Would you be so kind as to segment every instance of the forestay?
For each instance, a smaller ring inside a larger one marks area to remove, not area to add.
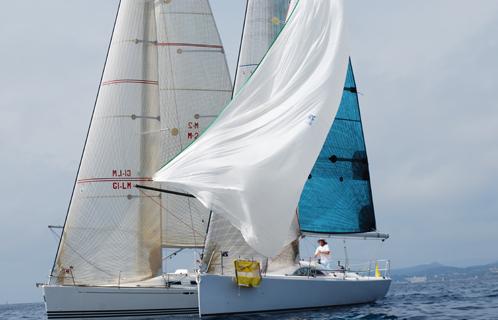
[[[350,62],[344,88],[342,100],[339,109],[325,143],[305,185],[299,205],[299,219],[302,232],[330,234],[339,233],[361,233],[375,231],[376,227],[367,155],[360,113],[357,89],[352,67]]]
[[[339,0],[323,0],[319,1],[300,1],[289,21],[249,81],[208,130],[194,143],[153,176],[155,181],[167,182],[166,186],[177,187],[195,196],[208,208],[228,218],[241,232],[247,243],[260,253],[269,256],[274,256],[291,241],[289,233],[303,187],[324,143],[340,102],[347,69],[348,57],[343,35],[343,3]]]
[[[52,275],[52,282],[66,284],[114,284],[145,279],[162,273],[161,246],[203,246],[209,211],[195,200],[176,197],[170,198],[160,194],[136,189],[135,184],[152,184],[152,174],[193,140],[211,121],[231,96],[231,86],[223,50],[207,0],[160,1],[148,0],[123,0],[120,5],[106,64],[82,160]]]

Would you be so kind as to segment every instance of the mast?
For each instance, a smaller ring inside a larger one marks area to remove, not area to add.
[[[239,52],[237,60],[237,67],[235,71],[234,83],[233,87],[236,88],[236,84],[238,76],[238,74],[240,66],[240,60],[242,52],[242,46],[244,42],[244,37],[247,20],[248,11],[249,5],[249,1],[251,0],[246,0],[245,10],[244,17],[243,25],[240,40],[239,48]],[[232,93],[232,99],[234,95],[236,90],[234,89]]]

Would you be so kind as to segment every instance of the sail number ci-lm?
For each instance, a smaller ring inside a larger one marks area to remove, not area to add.
[[[133,185],[131,181],[114,181],[113,180],[112,185],[113,190],[125,190],[132,189]],[[122,170],[117,169],[113,169],[112,172],[112,177],[115,178],[123,178],[132,177],[132,170],[128,169]]]

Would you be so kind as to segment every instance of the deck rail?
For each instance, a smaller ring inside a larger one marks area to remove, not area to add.
[[[378,260],[372,260],[362,263],[358,263],[348,264],[347,268],[344,269],[349,272],[353,272],[363,276],[367,276],[371,277],[380,276],[385,278],[390,277],[390,260],[384,259]]]

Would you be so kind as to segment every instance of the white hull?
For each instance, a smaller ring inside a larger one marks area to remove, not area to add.
[[[134,318],[186,314],[198,314],[198,299],[196,286],[149,287],[105,287],[83,286],[57,286],[45,285],[43,289],[48,319],[73,319],[112,318],[116,317],[125,318]]]
[[[206,274],[200,276],[199,291],[199,312],[201,316],[209,316],[226,314],[249,313],[307,309],[345,305],[358,304],[372,302],[384,297],[390,288],[391,279],[368,277],[341,279],[326,277],[319,277],[313,278],[293,276],[264,276],[260,286],[256,288],[244,288],[238,287],[231,276],[210,275]]]

